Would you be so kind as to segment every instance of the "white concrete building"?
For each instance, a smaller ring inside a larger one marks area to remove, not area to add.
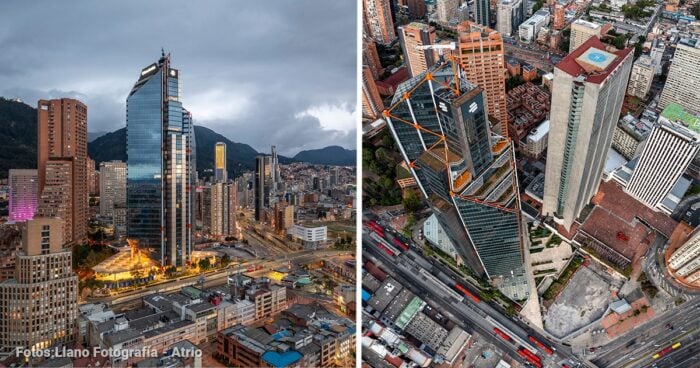
[[[327,226],[313,227],[306,227],[302,225],[295,225],[290,228],[290,233],[293,239],[299,241],[303,244],[309,246],[318,246],[322,243],[327,241]]]
[[[550,117],[550,127],[542,214],[553,216],[554,220],[569,229],[584,208],[598,189],[625,93],[633,58],[633,50],[629,48],[612,53],[607,51],[605,45],[598,39],[593,36],[554,67],[554,83]]]
[[[600,38],[601,29],[601,25],[596,23],[591,22],[579,19],[571,24],[571,29],[570,40],[569,53],[575,50],[589,39],[589,38],[594,37]]]
[[[644,147],[638,163],[626,188],[626,192],[651,208],[675,207],[671,202],[664,207],[662,202],[667,196],[695,156],[700,148],[700,134],[693,131],[679,124],[670,121],[661,116],[653,129]]]
[[[501,35],[508,36],[514,35],[518,30],[520,25],[523,21],[524,15],[523,0],[499,0],[497,7],[497,22],[496,29]]]
[[[537,36],[539,32],[542,27],[546,27],[549,23],[550,17],[549,11],[545,10],[539,10],[519,26],[519,37],[522,42],[529,43],[533,41]]]
[[[681,106],[687,111],[696,115],[700,114],[700,48],[693,47],[678,43],[676,49],[668,74],[666,83],[663,89],[659,103],[659,108],[664,109],[669,103],[674,102]]]
[[[546,120],[541,123],[526,136],[520,147],[523,154],[533,158],[539,158],[547,147],[547,142],[550,126],[550,120]]]

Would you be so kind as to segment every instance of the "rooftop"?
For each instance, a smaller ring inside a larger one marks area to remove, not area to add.
[[[584,82],[599,84],[603,82],[608,76],[630,53],[633,49],[627,48],[613,53],[606,51],[606,46],[596,37],[592,37],[583,44],[568,55],[557,64],[556,68],[574,77],[583,77]]]
[[[682,106],[675,103],[669,103],[665,109],[661,112],[661,116],[666,118],[672,121],[679,121],[683,123],[695,132],[700,133],[700,117],[691,114],[685,111]]]

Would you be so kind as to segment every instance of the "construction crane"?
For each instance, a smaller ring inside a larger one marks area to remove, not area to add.
[[[439,57],[439,64],[445,63],[444,62],[443,50],[448,49],[453,51],[456,50],[456,42],[451,42],[444,44],[431,44],[427,45],[415,46],[415,50],[437,50]],[[461,95],[460,94],[459,81],[459,72],[458,68],[454,59],[454,55],[451,55],[452,67],[453,72],[454,76],[454,80],[455,86],[454,91],[457,96]]]
[[[421,45],[415,46],[416,51],[417,50],[427,50],[429,49],[438,50],[438,54],[442,59],[443,55],[443,50],[447,49],[452,50],[456,50],[456,43],[454,42],[449,42],[451,43],[443,44],[439,44]]]

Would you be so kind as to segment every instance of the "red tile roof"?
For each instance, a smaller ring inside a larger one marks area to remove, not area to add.
[[[625,58],[632,50],[632,48],[628,48],[614,52],[612,53],[617,56],[614,61],[611,62],[606,69],[600,72],[587,72],[585,68],[575,60],[590,48],[594,48],[600,50],[608,52],[606,49],[606,45],[596,37],[592,37],[583,44],[568,55],[557,64],[556,67],[574,77],[581,75],[585,75],[586,76],[585,80],[590,83],[594,83],[598,84],[603,82],[607,77],[611,71],[615,69]]]

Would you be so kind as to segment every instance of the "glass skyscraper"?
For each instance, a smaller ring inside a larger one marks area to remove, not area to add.
[[[163,55],[160,59],[142,70],[127,99],[127,158],[128,162],[127,183],[127,233],[129,239],[137,240],[140,246],[151,248],[158,253],[162,265],[184,266],[188,260],[192,244],[193,202],[196,176],[194,150],[194,130],[191,114],[184,109],[180,100],[179,71],[170,67],[170,55]]]
[[[458,253],[469,267],[478,274],[490,280],[507,296],[516,300],[525,299],[530,295],[525,272],[519,201],[513,149],[508,139],[492,133],[485,105],[485,94],[482,89],[455,75],[459,70],[446,63],[409,80],[398,87],[390,109],[385,112],[385,117],[403,155],[422,192]]]

